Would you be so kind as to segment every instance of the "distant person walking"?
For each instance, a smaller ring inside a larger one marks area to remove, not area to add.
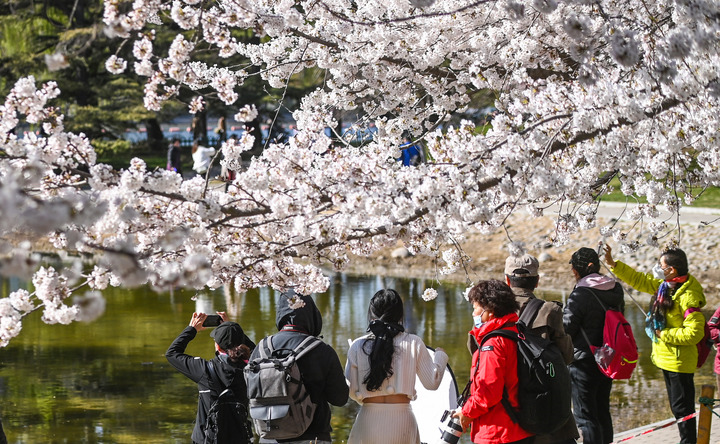
[[[403,136],[403,142],[400,147],[401,149],[401,157],[397,160],[401,161],[403,166],[416,166],[422,163],[423,159],[422,148],[416,144],[412,142],[412,138],[409,133]]]
[[[200,175],[203,176],[207,173],[208,169],[210,166],[212,159],[216,152],[215,148],[207,147],[201,145],[197,139],[193,144],[192,150],[193,166],[193,170]]]
[[[602,346],[605,318],[605,307],[614,307],[624,312],[624,292],[621,285],[612,278],[600,274],[600,260],[596,250],[584,247],[574,252],[570,261],[571,269],[576,281],[575,287],[568,298],[564,311],[563,321],[566,333],[572,337],[574,349],[574,362],[569,366],[572,388],[573,412],[584,444],[607,444],[613,441],[613,425],[610,410],[610,396],[613,380],[601,372],[590,349],[590,345]]]
[[[180,139],[174,138],[168,148],[167,157],[167,170],[174,171],[182,176],[181,153],[181,148]]]
[[[223,142],[227,140],[227,128],[225,116],[221,116],[218,120],[217,125],[214,131],[218,137],[218,147]]]
[[[348,439],[348,444],[420,444],[419,428],[409,402],[416,398],[415,383],[417,377],[427,390],[437,390],[442,380],[449,357],[441,348],[437,348],[433,357],[420,337],[404,331],[403,322],[404,312],[402,299],[394,289],[384,289],[375,293],[370,302],[368,311],[369,325],[367,329],[370,333],[357,339],[351,344],[345,369],[345,375],[350,387],[350,397],[359,403],[361,407]]]
[[[236,173],[234,170],[228,169],[224,162],[221,166],[221,174],[220,176],[221,180],[228,182],[233,182],[236,177]],[[238,138],[236,134],[232,134],[229,138],[236,143]],[[227,189],[227,184],[226,187]]]
[[[697,344],[704,336],[705,319],[700,309],[706,305],[706,299],[701,284],[688,271],[688,261],[685,252],[678,248],[665,249],[650,273],[642,273],[619,261],[615,261],[612,256],[612,249],[606,245],[605,250],[605,261],[617,277],[635,289],[642,292],[652,294],[646,328],[646,332],[652,341],[651,360],[663,373],[671,409],[676,419],[682,418],[695,413],[695,392],[694,379],[698,358]],[[677,423],[682,444],[695,444],[697,440],[696,418]]]
[[[510,256],[506,259],[504,272],[506,281],[515,295],[520,307],[518,313],[520,317],[530,301],[537,298],[534,292],[539,283],[539,262],[535,257],[528,254],[520,256]],[[572,338],[566,334],[563,323],[563,308],[561,303],[554,301],[545,301],[539,310],[531,325],[527,326],[533,333],[555,343],[562,354],[566,364],[573,363],[573,347]],[[579,436],[574,418],[571,414],[569,420],[558,430],[551,434],[545,435],[537,435],[532,444],[574,444]],[[571,392],[571,388],[569,384],[566,391]]]
[[[215,341],[215,357],[210,361],[184,354],[188,345],[196,336],[198,331],[206,329],[203,324],[208,315],[201,313],[193,313],[190,323],[173,342],[165,354],[168,362],[179,371],[198,385],[199,393],[197,415],[191,438],[194,444],[205,444],[205,426],[210,408],[219,393],[229,387],[236,396],[242,399],[246,409],[248,405],[247,392],[243,371],[251,352],[255,345],[244,333],[239,324],[227,321],[225,312],[218,312],[223,321],[211,334]],[[244,426],[246,436],[238,436],[236,442],[242,444],[252,442],[253,436],[249,419]]]

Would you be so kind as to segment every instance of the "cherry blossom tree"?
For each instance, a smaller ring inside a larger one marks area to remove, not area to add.
[[[86,137],[64,132],[62,115],[49,102],[59,93],[53,84],[37,85],[33,78],[21,79],[0,109],[0,273],[32,277],[35,292],[18,291],[0,301],[0,346],[19,333],[23,316],[40,308],[47,323],[91,319],[105,308],[99,292],[108,285],[201,288],[231,283],[240,291],[258,286],[295,287],[299,293],[322,291],[328,284],[319,267],[325,263],[342,270],[350,253],[366,255],[401,240],[413,252],[436,255],[449,272],[466,260],[456,241],[470,230],[489,232],[499,228],[515,210],[539,216],[552,207],[557,213],[556,243],[563,244],[575,230],[595,228],[597,206],[612,179],[619,179],[624,195],[646,199],[629,209],[651,244],[673,227],[656,218],[662,205],[677,215],[701,190],[719,183],[720,4],[711,0],[532,0],[435,1],[431,0],[216,0],[105,0],[104,22],[120,48],[132,48],[132,57],[118,52],[107,61],[107,70],[120,74],[128,69],[146,78],[145,106],[152,111],[184,89],[198,92],[189,112],[202,110],[203,95],[214,94],[229,105],[238,102],[237,87],[255,75],[274,88],[282,88],[307,69],[321,69],[325,77],[323,86],[305,96],[293,114],[299,132],[284,145],[271,145],[239,174],[227,191],[212,188],[203,178],[184,179],[172,171],[149,171],[141,159],[133,159],[129,168],[119,171],[97,162]],[[89,275],[76,266],[61,271],[39,265],[27,240],[47,236],[57,249],[96,256],[97,264]],[[499,112],[484,135],[472,121],[449,127],[450,116],[465,109],[478,91],[493,91]],[[373,120],[379,130],[373,141],[358,146],[325,136],[325,127],[335,128],[339,111],[358,114],[357,128]],[[432,160],[415,167],[398,164],[400,137],[405,130],[425,143]],[[240,154],[252,148],[253,134],[223,144],[224,161],[230,169],[240,170]],[[166,54],[155,52],[152,29],[173,25],[180,30]],[[637,248],[637,240],[610,227],[602,227],[603,236],[612,236],[627,249]],[[42,125],[43,135],[16,136],[22,122]],[[235,119],[251,120],[257,113],[252,106],[241,109]],[[198,61],[194,54],[216,52],[214,65]],[[239,32],[256,33],[254,43],[236,39]],[[231,64],[239,55],[247,64]]]

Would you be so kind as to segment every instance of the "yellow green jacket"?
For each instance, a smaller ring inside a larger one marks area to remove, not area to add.
[[[672,297],[674,303],[672,308],[666,313],[666,327],[662,332],[657,343],[652,343],[651,361],[660,369],[681,373],[694,373],[696,369],[698,356],[696,344],[703,338],[705,319],[700,311],[694,312],[685,317],[686,310],[692,307],[701,308],[707,303],[701,285],[692,275],[688,275],[688,280],[677,289]],[[650,274],[638,272],[624,263],[617,261],[615,267],[611,269],[612,273],[624,282],[640,292],[655,294],[663,281],[655,278]]]

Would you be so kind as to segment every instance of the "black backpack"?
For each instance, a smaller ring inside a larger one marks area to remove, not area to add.
[[[214,400],[208,412],[204,428],[205,439],[204,444],[218,444],[253,443],[253,436],[247,416],[247,409],[242,399],[236,396],[232,389],[224,387],[212,362],[208,361],[209,386],[213,396]],[[239,370],[235,377],[242,378]],[[220,387],[222,391],[215,388]]]
[[[545,301],[538,299],[531,299],[526,306],[517,324],[518,333],[507,329],[498,329],[487,334],[483,339],[480,346],[490,338],[496,336],[504,336],[517,342],[518,377],[519,381],[518,394],[519,409],[514,409],[508,399],[507,391],[503,393],[502,403],[511,419],[529,433],[546,434],[555,432],[569,420],[571,415],[571,388],[569,371],[558,347],[550,340],[532,333],[530,327]]]

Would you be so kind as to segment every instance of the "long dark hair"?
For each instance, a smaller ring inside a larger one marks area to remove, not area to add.
[[[384,289],[377,292],[371,299],[368,311],[368,316],[370,323],[368,330],[373,333],[374,339],[366,341],[362,349],[369,357],[370,363],[370,370],[363,381],[369,391],[378,390],[386,379],[393,375],[392,363],[395,350],[393,343],[393,338],[404,329],[401,323],[403,316],[403,303],[398,293],[392,289]],[[366,348],[371,345],[370,351]]]

